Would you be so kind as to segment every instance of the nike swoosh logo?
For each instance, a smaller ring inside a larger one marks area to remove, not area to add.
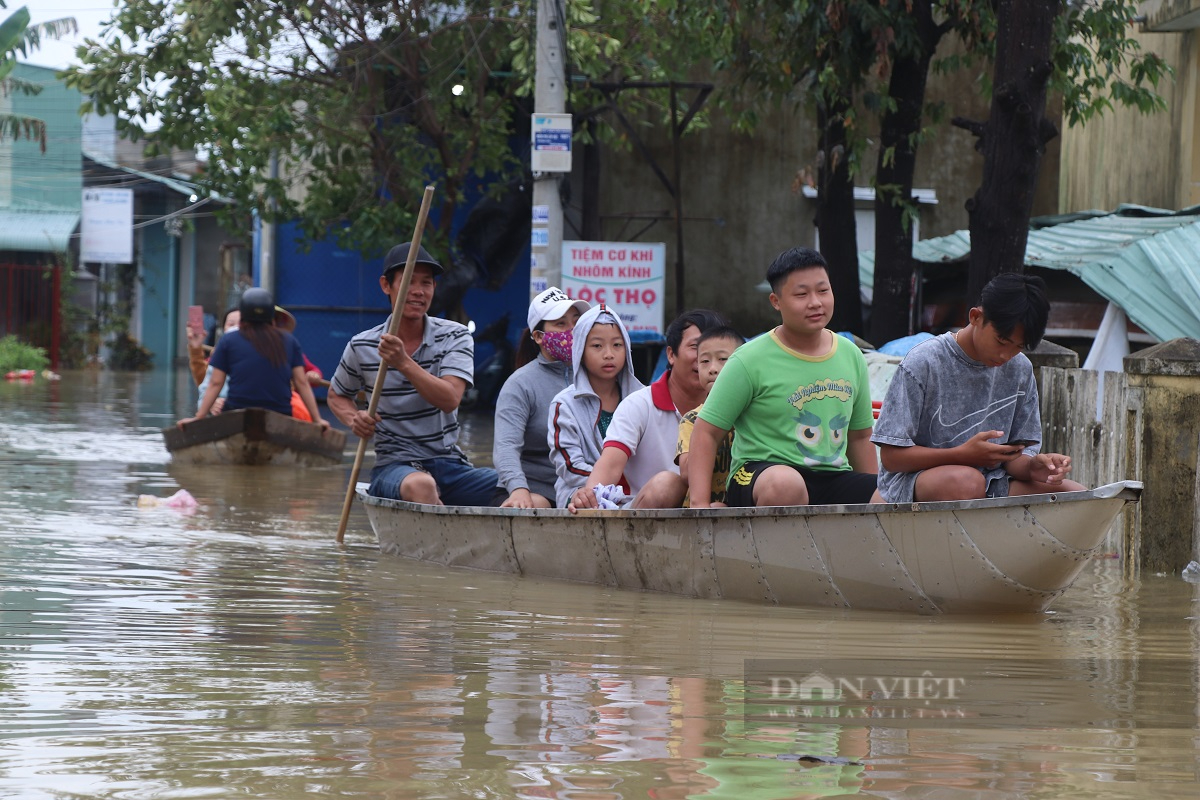
[[[981,429],[982,423],[991,413],[1015,406],[1025,394],[1024,392],[1018,392],[1011,396],[994,401],[982,409],[970,413],[956,420],[948,421],[942,419],[942,406],[938,406],[931,421],[931,429],[939,428],[952,431],[950,438],[942,441],[933,441],[930,446],[937,447],[950,447],[954,441],[960,438],[962,429],[973,429],[977,432]]]

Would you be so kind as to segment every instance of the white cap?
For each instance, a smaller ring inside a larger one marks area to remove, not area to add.
[[[561,318],[573,307],[578,309],[581,314],[589,309],[589,304],[582,300],[572,300],[567,294],[557,287],[550,287],[534,297],[530,304],[527,317],[528,328],[532,331],[537,325],[546,320],[556,320]]]

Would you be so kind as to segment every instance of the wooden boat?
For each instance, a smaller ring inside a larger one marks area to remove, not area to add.
[[[176,462],[194,464],[283,465],[311,466],[341,463],[346,436],[342,431],[329,429],[266,409],[252,408],[227,412],[188,423],[183,429],[174,426],[162,429],[165,444]]]
[[[367,496],[362,484],[358,491],[383,552],[448,565],[712,599],[733,599],[782,605],[893,610],[923,613],[1041,612],[1066,590],[1099,548],[1117,514],[1140,497],[1141,483],[1123,481],[1087,491],[958,502],[692,510],[592,511],[575,516],[562,509],[540,510],[429,506]]]

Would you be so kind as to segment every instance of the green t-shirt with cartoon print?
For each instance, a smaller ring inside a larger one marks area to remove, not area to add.
[[[818,357],[806,356],[783,345],[774,330],[737,348],[720,374],[701,410],[700,418],[723,429],[736,429],[732,451],[731,476],[749,461],[765,461],[799,466],[814,470],[847,471],[852,469],[847,456],[847,432],[871,428],[873,421],[867,364],[860,350],[849,340],[833,333],[830,352]]]

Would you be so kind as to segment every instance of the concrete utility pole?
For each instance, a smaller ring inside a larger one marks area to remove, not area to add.
[[[273,221],[265,221],[260,219],[260,238],[259,287],[267,290],[277,300],[276,286],[277,224]],[[279,176],[279,161],[277,151],[273,150],[270,157],[269,168],[269,177],[273,180],[277,180]],[[271,211],[275,210],[275,202],[271,200]]]
[[[533,239],[531,273],[531,297],[551,285],[558,286],[561,282],[561,248],[563,236],[563,213],[559,192],[559,172],[534,172],[533,203]],[[535,114],[561,114],[565,111],[566,81],[562,48],[565,33],[560,26],[560,0],[538,0],[537,11],[535,91]]]

